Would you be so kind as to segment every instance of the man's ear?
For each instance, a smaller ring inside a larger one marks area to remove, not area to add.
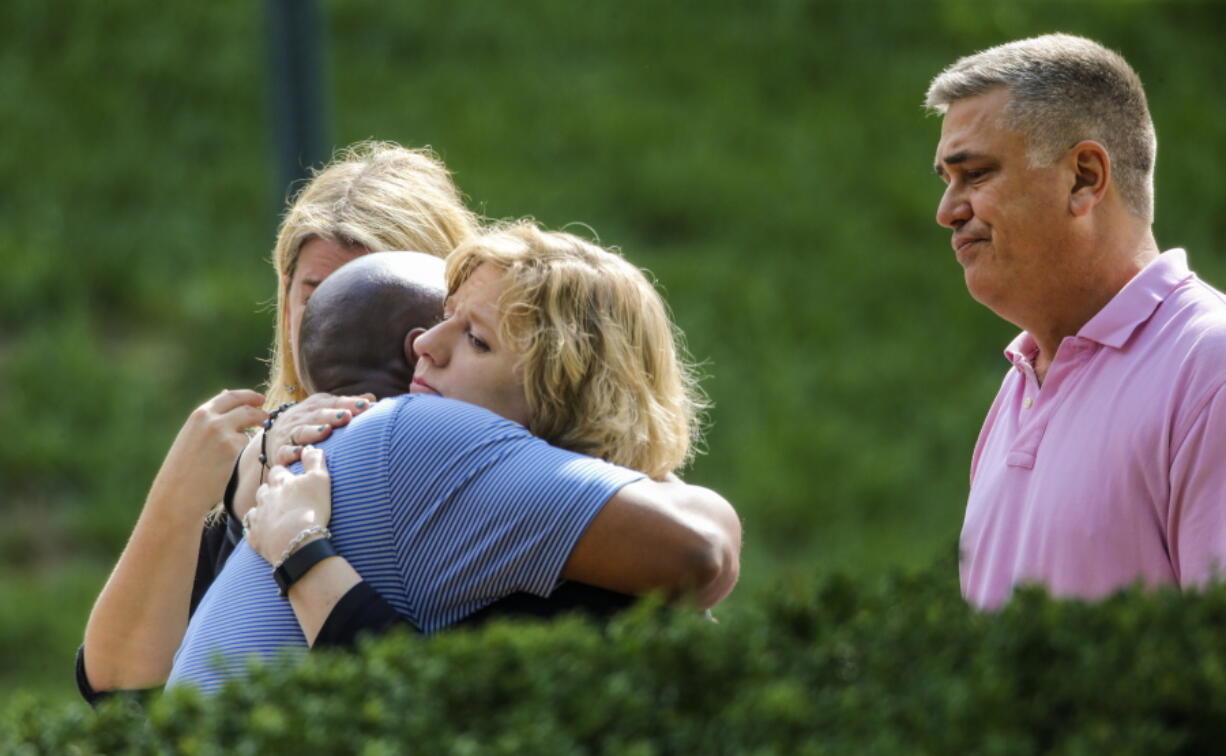
[[[1091,140],[1082,140],[1071,149],[1069,158],[1072,165],[1074,179],[1069,198],[1070,213],[1076,217],[1084,217],[1105,197],[1111,181],[1111,161],[1106,149],[1098,142]]]
[[[415,368],[417,357],[414,348],[414,343],[419,336],[426,332],[427,329],[419,327],[411,329],[406,335],[404,342],[404,356],[409,366]]]

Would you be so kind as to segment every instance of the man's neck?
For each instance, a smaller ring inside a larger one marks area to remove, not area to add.
[[[1064,339],[1075,335],[1117,295],[1137,274],[1159,256],[1160,252],[1152,233],[1147,229],[1143,236],[1119,251],[1112,252],[1108,246],[1091,271],[1071,281],[1067,291],[1059,293],[1038,309],[1033,322],[1019,325],[1031,334],[1040,349],[1034,363],[1035,374],[1040,383],[1044,380],[1059,347]]]

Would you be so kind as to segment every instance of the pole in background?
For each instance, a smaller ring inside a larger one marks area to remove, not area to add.
[[[277,156],[279,185],[278,208],[295,183],[307,176],[310,167],[324,164],[330,154],[323,75],[325,55],[325,34],[317,0],[266,0],[266,20],[269,56],[269,80],[273,134]]]

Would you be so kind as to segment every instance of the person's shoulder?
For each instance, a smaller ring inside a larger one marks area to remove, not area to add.
[[[1166,369],[1175,371],[1174,385],[1190,397],[1198,397],[1215,392],[1226,382],[1226,295],[1198,277],[1192,276],[1172,293],[1166,315],[1162,322],[1158,350],[1162,354]]]
[[[447,438],[464,439],[479,438],[487,440],[498,439],[535,439],[525,427],[502,417],[486,409],[466,402],[423,394],[408,394],[381,401],[379,407],[387,405],[386,411],[390,413],[393,436],[402,439],[427,438],[437,442]]]
[[[1226,295],[1202,280],[1196,278],[1188,288],[1186,306],[1188,313],[1188,327],[1192,330],[1203,333],[1204,337],[1217,341],[1226,340]]]
[[[346,426],[335,430],[331,438],[321,444],[328,456],[328,466],[331,471],[367,475],[372,474],[393,460],[411,459],[439,464],[463,458],[505,454],[511,448],[526,450],[548,445],[521,426],[481,407],[456,400],[421,394],[406,394],[381,400]]]
[[[354,429],[366,426],[397,426],[411,424],[446,422],[476,422],[493,425],[503,424],[522,429],[518,424],[506,420],[484,408],[464,402],[425,394],[404,394],[380,400],[362,414],[358,415],[348,427]]]
[[[1165,323],[1180,340],[1190,345],[1195,344],[1200,348],[1218,346],[1226,349],[1226,295],[1202,279],[1193,275],[1175,289],[1164,304],[1166,312]]]
[[[1190,301],[1207,312],[1214,313],[1220,317],[1226,318],[1226,294],[1210,283],[1197,275],[1193,274],[1182,289],[1188,296]]]

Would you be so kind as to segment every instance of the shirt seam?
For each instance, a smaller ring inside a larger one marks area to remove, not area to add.
[[[1205,408],[1214,401],[1226,386],[1226,377],[1206,392],[1202,399],[1194,405],[1194,409],[1188,414],[1191,419],[1182,433],[1177,434],[1178,442],[1172,446],[1171,462],[1178,457],[1195,425]]]

